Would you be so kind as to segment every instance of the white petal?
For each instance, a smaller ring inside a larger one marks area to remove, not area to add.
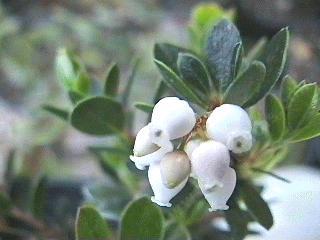
[[[249,144],[251,138],[252,140],[251,134],[252,126],[251,121],[246,111],[240,107],[236,105],[228,104],[224,104],[214,109],[207,120],[206,125],[207,133],[210,138],[220,142],[228,146],[228,145],[233,146],[232,135],[236,134],[236,138],[237,137],[244,140],[246,147],[250,146],[250,149],[252,144],[253,143]],[[242,136],[237,135],[240,133],[246,133]],[[240,150],[241,153],[245,151]],[[248,137],[248,133],[251,135]]]
[[[252,145],[252,134],[248,131],[234,131],[229,134],[226,145],[228,148],[228,149],[237,154],[238,154],[249,151],[251,149]]]
[[[192,169],[193,173],[202,184],[205,189],[210,189],[216,186],[222,186],[223,184],[222,180],[224,176],[226,170],[229,166],[230,162],[230,157],[229,152],[226,146],[221,143],[212,140],[201,143],[198,148],[195,149],[192,154],[191,161]]]
[[[155,106],[153,110],[151,122],[159,128],[166,131],[169,135],[170,140],[176,139],[184,136],[188,134],[193,128],[196,122],[195,114],[192,109],[187,102],[176,97],[167,97],[160,100]]]
[[[138,157],[146,155],[151,153],[154,152],[160,148],[155,144],[151,142],[149,127],[148,125],[144,127],[138,132],[138,133],[135,140],[134,148],[133,153],[134,151],[134,156]]]
[[[191,159],[193,151],[204,141],[200,139],[193,139],[189,141],[188,142],[184,148],[184,152],[185,151],[189,158],[190,159]],[[191,171],[190,176],[194,178],[196,178],[196,176],[193,172],[192,167],[191,165]]]
[[[178,194],[182,189],[185,185],[188,179],[187,178],[181,183],[179,185],[172,189],[167,188],[163,183],[161,177],[160,169],[160,165],[161,164],[158,163],[150,165],[148,172],[148,176],[151,187],[153,191],[154,195],[151,199],[154,202],[160,206],[171,207],[171,205],[170,200]]]
[[[222,180],[223,186],[224,187],[219,187],[217,186],[209,191],[205,189],[205,188],[200,181],[198,182],[201,190],[206,199],[210,205],[212,207],[208,210],[211,211],[222,210],[226,210],[230,207],[226,204],[232,194],[234,190],[236,183],[236,175],[235,170],[229,167],[225,173],[225,174]]]

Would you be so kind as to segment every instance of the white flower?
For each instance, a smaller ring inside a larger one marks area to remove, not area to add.
[[[210,138],[222,143],[226,145],[228,149],[235,153],[242,153],[247,151],[251,149],[252,145],[252,137],[251,133],[252,127],[251,121],[246,111],[240,107],[236,105],[228,104],[224,104],[214,109],[207,120],[206,125],[207,133]]]
[[[159,162],[163,158],[165,154],[173,150],[173,146],[169,139],[169,138],[166,132],[160,129],[156,128],[152,124],[148,124],[148,125],[141,129],[137,135],[135,142],[134,149],[134,155],[129,157],[135,164],[138,169],[143,170],[148,166],[153,163]]]
[[[230,162],[230,157],[228,149],[222,143],[210,140],[200,144],[193,152],[191,158],[192,171],[198,180],[202,185],[204,189],[208,190],[216,186],[223,187],[223,182],[222,180],[227,169],[228,169]]]
[[[152,113],[151,123],[156,126],[160,129],[167,132],[170,140],[180,138],[188,134],[193,128],[196,122],[195,114],[192,109],[187,102],[176,97],[165,97],[158,102],[155,106]]]
[[[208,211],[225,210],[229,209],[229,206],[226,204],[233,192],[236,184],[236,173],[233,168],[228,167],[222,179],[222,187],[217,186],[212,189],[208,190],[204,187],[200,181],[199,182],[199,186],[203,194],[210,205],[211,207]]]
[[[185,145],[184,150],[188,156],[189,158],[190,159],[191,159],[193,151],[203,142],[203,140],[196,138],[197,139],[193,139],[189,141],[187,141],[189,142]],[[193,172],[192,167],[191,165],[191,170],[190,177],[196,178],[195,174]]]
[[[160,206],[171,207],[171,205],[170,200],[178,194],[182,189],[185,185],[188,179],[189,178],[187,178],[178,185],[175,187],[171,189],[167,188],[163,183],[160,170],[160,163],[154,163],[156,164],[151,164],[149,168],[148,173],[149,182],[153,191],[154,195],[151,199],[154,202]]]
[[[182,182],[190,175],[191,167],[190,161],[189,158],[185,152],[181,151],[173,151],[175,152],[167,153],[164,157],[160,162],[160,171],[163,184],[168,188],[172,189],[179,185]]]

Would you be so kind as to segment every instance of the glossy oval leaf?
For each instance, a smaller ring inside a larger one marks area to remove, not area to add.
[[[106,78],[104,87],[104,91],[105,95],[110,96],[116,96],[118,91],[119,83],[120,71],[118,66],[115,62],[114,64],[112,64],[108,71]]]
[[[315,83],[311,83],[313,84],[307,84],[303,86],[295,92],[289,104],[288,109],[288,126],[289,130],[293,130],[298,128],[308,121],[311,117],[315,115],[318,101],[317,87]]]
[[[257,222],[267,230],[271,228],[273,224],[273,217],[268,205],[263,199],[258,192],[249,182],[243,181],[240,184],[240,193],[243,200],[248,210],[252,215]]]
[[[289,33],[288,28],[284,28],[277,33],[270,41],[265,48],[260,57],[258,61],[262,61],[265,65],[266,69],[266,75],[264,80],[260,86],[258,90],[251,98],[247,104],[251,106],[263,98],[273,87],[276,83],[280,77],[283,71],[286,62],[287,56],[289,37]]]
[[[205,105],[204,101],[199,98],[194,91],[186,85],[183,81],[175,72],[162,62],[155,60],[155,62],[161,73],[167,85],[173,89],[178,93],[189,100],[201,106],[205,106]]]
[[[162,213],[159,207],[150,201],[149,197],[145,197],[138,199],[131,202],[124,211],[122,216],[121,225],[120,240],[141,240],[158,239],[162,239],[164,231],[164,218]]]
[[[88,134],[97,135],[104,135],[113,134],[118,132],[122,130],[124,123],[124,113],[121,104],[107,97],[98,96],[85,99],[79,102],[74,109],[71,114],[71,122],[72,126],[81,131]]]
[[[298,130],[296,134],[289,140],[292,142],[298,142],[307,140],[316,137],[320,136],[320,113],[317,113],[314,117],[307,122],[305,126]]]
[[[217,86],[220,91],[223,92],[227,89],[230,83],[232,82],[234,74],[234,69],[236,68],[234,60],[234,50],[237,44],[241,42],[239,31],[233,23],[225,19],[219,22],[213,29],[208,39],[207,46],[207,54],[208,68],[211,74],[212,79],[217,82],[213,85]]]
[[[94,207],[88,205],[80,208],[79,209],[77,214],[76,223],[76,240],[108,240],[111,235],[111,232],[107,223],[102,217],[99,213]]]
[[[194,87],[202,91],[203,92],[210,93],[210,83],[206,68],[205,67],[203,63],[195,56],[191,54],[187,53],[179,53],[178,59],[177,62],[179,71],[184,81],[192,87]]]
[[[265,114],[267,122],[268,122],[269,130],[271,136],[274,141],[281,139],[284,133],[286,120],[285,119],[285,111],[282,103],[280,99],[274,95],[269,95],[266,97],[265,108]]]
[[[229,87],[227,90],[225,94],[225,98],[224,102],[227,103],[237,104],[238,105],[248,107],[246,104],[252,95],[259,87],[265,76],[266,70],[264,64],[258,61],[254,61],[246,71],[239,75]]]
[[[291,75],[286,75],[283,79],[283,81],[281,87],[281,96],[284,107],[287,109],[289,103],[291,98],[294,94],[298,87],[297,81],[290,76]]]

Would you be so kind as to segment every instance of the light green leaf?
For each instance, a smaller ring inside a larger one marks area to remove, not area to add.
[[[43,109],[48,112],[63,120],[67,121],[69,117],[69,112],[67,110],[61,109],[57,107],[49,105],[43,105],[42,108]]]
[[[102,217],[99,213],[94,207],[87,205],[86,206],[80,207],[78,210],[76,221],[76,240],[108,240],[111,236],[111,232],[107,223]]]
[[[289,103],[291,98],[294,94],[297,89],[298,89],[298,85],[296,80],[291,77],[290,75],[286,75],[283,79],[281,89],[281,96],[284,107],[287,109]]]
[[[147,113],[151,113],[153,109],[154,106],[146,103],[140,102],[136,102],[134,105],[136,108],[142,111]]]
[[[268,205],[262,198],[259,193],[249,182],[245,181],[241,181],[240,184],[240,193],[243,200],[248,210],[252,215],[257,222],[267,230],[271,228],[273,224],[273,217]]]
[[[274,95],[269,94],[266,98],[265,107],[265,113],[266,119],[268,123],[270,134],[273,140],[275,141],[281,139],[285,131],[285,125],[286,121],[285,116],[285,112],[284,108],[280,99]]]
[[[179,52],[180,53],[186,53],[190,51],[184,48],[178,47],[174,45],[166,43],[156,43],[154,47],[154,58],[159,61],[165,64],[166,65],[176,73],[178,72],[177,61]]]
[[[288,108],[288,126],[291,131],[300,127],[304,125],[310,118],[316,114],[317,110],[317,102],[318,100],[317,87],[315,83],[311,83],[313,84],[307,84],[298,89],[294,94],[291,100],[290,101]],[[288,133],[291,134],[292,132]]]
[[[179,71],[184,81],[191,87],[193,87],[205,93],[209,94],[210,92],[210,83],[207,71],[203,63],[195,56],[191,54],[187,53],[179,53],[178,59],[177,61]]]
[[[113,97],[117,95],[119,84],[120,71],[118,66],[115,62],[114,64],[112,64],[108,71],[108,73],[106,77],[104,88],[104,91],[105,95],[109,96],[113,96]]]
[[[105,135],[118,133],[122,130],[124,123],[124,113],[121,104],[107,97],[96,96],[98,97],[91,97],[83,100],[78,103],[74,109],[71,114],[71,124],[77,129],[83,132],[88,134],[99,135]]]
[[[236,64],[234,61],[235,52],[237,44],[241,43],[240,35],[235,25],[227,20],[222,20],[214,27],[212,32],[209,37],[207,44],[207,54],[208,68],[211,74],[212,80],[216,81],[215,84],[221,92],[225,91],[233,80]]]
[[[278,80],[284,68],[286,62],[287,56],[289,37],[289,33],[288,28],[284,28],[277,33],[271,40],[267,45],[264,50],[259,59],[261,61],[265,64],[266,70],[266,75],[264,80],[261,84],[258,90],[250,99],[246,105],[251,106],[257,102],[261,99],[271,90]]]
[[[292,142],[298,142],[303,141],[316,137],[320,136],[320,113],[318,113],[313,117],[300,129],[296,132],[290,140]]]
[[[189,100],[200,105],[201,106],[205,106],[205,103],[189,88],[177,74],[166,65],[163,63],[157,60],[155,60],[155,62],[159,69],[167,85],[174,89],[176,92],[185,97]]]
[[[131,202],[124,211],[121,222],[120,240],[143,240],[158,239],[162,239],[164,231],[164,218],[162,213],[158,206],[150,201],[150,199],[146,197],[141,198]]]
[[[231,84],[227,90],[225,94],[225,103],[230,103],[248,107],[246,103],[253,93],[259,87],[265,76],[266,69],[265,68],[264,64],[258,61],[254,61],[247,70],[239,75]]]

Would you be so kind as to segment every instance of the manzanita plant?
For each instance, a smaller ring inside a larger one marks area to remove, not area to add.
[[[79,209],[76,224],[76,235],[77,239],[188,239],[204,239],[209,233],[208,226],[212,229],[210,236],[218,240],[222,236],[233,239],[244,239],[249,233],[248,224],[255,221],[268,230],[273,226],[273,218],[267,202],[260,196],[261,186],[255,185],[255,178],[260,174],[269,174],[281,180],[286,180],[272,173],[272,169],[284,159],[290,144],[306,140],[320,135],[319,90],[316,84],[297,81],[284,73],[287,57],[289,38],[288,28],[283,28],[268,41],[262,40],[249,50],[244,49],[239,31],[231,21],[233,14],[216,11],[217,18],[210,17],[210,8],[199,7],[195,12],[190,30],[193,41],[189,49],[166,43],[157,43],[154,48],[154,63],[162,78],[153,100],[148,103],[136,102],[135,107],[148,115],[148,122],[135,136],[133,116],[135,112],[128,101],[136,69],[134,68],[125,88],[119,92],[120,71],[117,64],[111,64],[103,87],[93,89],[91,79],[80,60],[67,50],[58,51],[57,62],[58,75],[68,93],[72,104],[70,111],[49,105],[43,106],[46,110],[71,123],[73,127],[84,133],[99,136],[110,136],[110,144],[105,146],[92,146],[88,149],[95,155],[112,183],[107,186],[101,185],[91,186],[85,190],[88,204]],[[230,231],[226,232],[213,226],[204,219],[224,218],[230,226]],[[140,197],[150,193],[146,178],[153,192],[152,197]],[[116,223],[108,227],[105,217],[109,223]],[[264,113],[260,108],[264,104]],[[145,170],[148,176],[143,175]]]

